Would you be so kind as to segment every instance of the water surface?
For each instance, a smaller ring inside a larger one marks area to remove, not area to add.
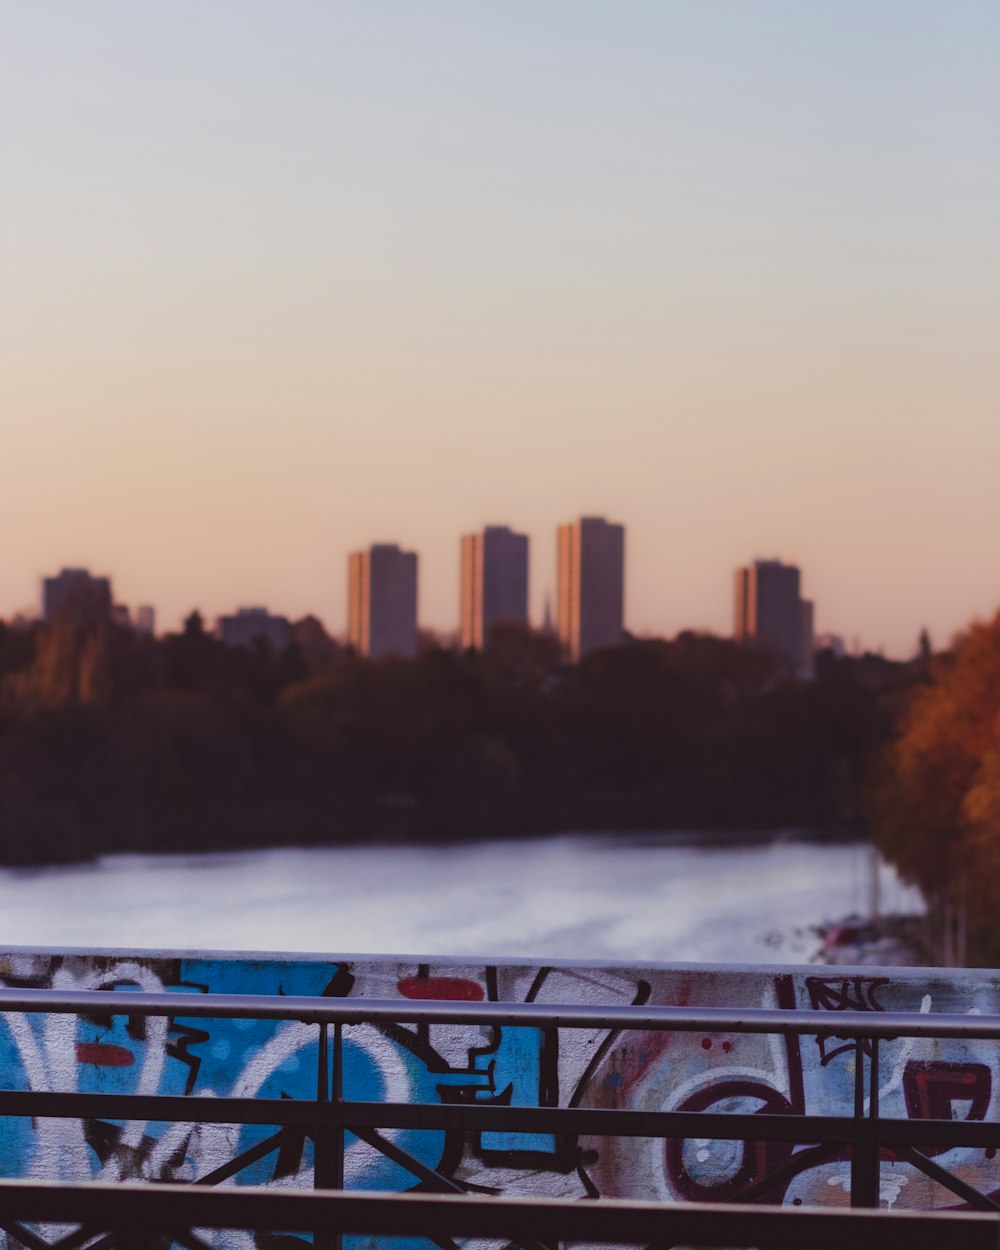
[[[413,954],[674,961],[805,962],[818,948],[813,926],[867,910],[872,853],[862,844],[809,842],[790,835],[756,840],[711,840],[684,836],[566,835],[460,846],[373,846],[272,850],[198,856],[110,856],[82,865],[33,870],[0,870],[0,945],[103,946]],[[920,897],[884,865],[878,870],[883,904],[888,911],[921,912]]]

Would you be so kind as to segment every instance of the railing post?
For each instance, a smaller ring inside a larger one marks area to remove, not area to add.
[[[872,1135],[851,1145],[851,1206],[858,1208],[877,1208],[879,1204],[879,1150],[876,1138],[876,1124],[872,1122]],[[864,1110],[865,1086],[864,1039],[859,1037],[855,1039],[854,1106],[854,1123],[859,1126],[866,1121]],[[869,1109],[877,1118],[878,1048],[874,1038],[871,1045],[871,1081],[870,1088],[874,1088],[874,1098],[870,1098]]]
[[[872,1132],[870,1149],[872,1153],[871,1165],[873,1198],[872,1205],[876,1208],[880,1207],[881,1189],[881,1153],[879,1139],[879,1037],[873,1037],[870,1041],[870,1071],[869,1116]]]
[[[339,1109],[343,1101],[343,1025],[338,1019],[334,1024],[334,1035],[331,1102]],[[332,1130],[333,1146],[332,1169],[332,1187],[340,1190],[344,1189],[344,1172],[345,1132],[342,1121],[338,1119]]]
[[[342,1188],[342,1161],[338,1180],[336,1130],[325,1116],[318,1114],[314,1129],[314,1189],[321,1190]],[[319,1037],[317,1075],[317,1109],[322,1113],[331,1102],[328,1025],[325,1021],[319,1025]],[[334,1234],[318,1233],[314,1237],[314,1250],[339,1250],[340,1237]]]
[[[332,1139],[331,1180],[332,1187],[338,1190],[344,1190],[344,1180],[345,1131],[342,1120],[338,1117],[337,1121],[330,1129]],[[343,1102],[343,1027],[340,1020],[335,1020],[334,1025],[334,1035],[331,1102],[340,1110]],[[337,1232],[332,1238],[332,1250],[341,1250],[343,1240],[341,1232]]]
[[[877,1122],[879,1114],[879,1037],[873,1037],[870,1042],[871,1054],[870,1077],[869,1117]]]

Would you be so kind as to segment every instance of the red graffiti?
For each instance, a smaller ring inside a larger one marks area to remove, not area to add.
[[[484,990],[478,983],[466,979],[450,977],[411,977],[402,979],[398,982],[397,987],[401,995],[409,999],[426,1000],[446,1000],[479,1001],[484,1000]]]
[[[688,1169],[684,1151],[685,1139],[673,1138],[665,1142],[666,1168],[676,1190],[683,1199],[702,1202],[725,1201],[733,1199],[753,1183],[787,1164],[793,1153],[793,1143],[761,1141],[741,1142],[739,1161],[727,1177],[704,1183]],[[780,1092],[761,1082],[737,1078],[724,1079],[689,1096],[677,1109],[682,1112],[704,1112],[720,1105],[727,1111],[734,1100],[759,1105],[747,1109],[750,1113],[780,1115],[795,1114],[795,1109]],[[758,1195],[756,1201],[781,1203],[788,1184],[786,1180],[777,1182],[770,1191]]]
[[[950,1120],[963,1118],[972,1121],[985,1121],[989,1109],[992,1091],[992,1071],[987,1065],[973,1062],[950,1062],[938,1060],[910,1060],[904,1069],[903,1088],[908,1118],[915,1119]],[[942,1153],[946,1147],[930,1148],[922,1147],[923,1152],[929,1156]],[[956,1114],[956,1110],[963,1110],[966,1114]]]
[[[124,1047],[105,1043],[76,1043],[76,1056],[78,1063],[102,1067],[128,1067],[134,1063],[134,1054]]]

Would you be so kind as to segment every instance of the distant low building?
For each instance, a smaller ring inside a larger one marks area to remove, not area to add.
[[[133,627],[136,633],[145,636],[151,637],[155,636],[156,618],[155,607],[148,605],[141,605],[136,608],[133,621]]]
[[[238,609],[235,614],[218,618],[216,633],[218,638],[227,646],[251,649],[263,643],[276,653],[284,652],[291,640],[291,629],[289,621],[285,617],[273,615],[264,607],[246,607]]]
[[[42,611],[44,620],[48,623],[67,621],[77,628],[82,628],[109,622],[113,617],[113,598],[110,578],[104,577],[95,577],[88,570],[80,568],[64,568],[58,575],[42,580]]]
[[[39,618],[32,611],[19,611],[12,616],[6,623],[11,629],[24,632],[34,629],[39,624]]]
[[[293,623],[291,627],[291,642],[297,647],[304,662],[310,668],[318,667],[332,660],[338,651],[337,645],[325,630],[322,623],[317,617],[310,615]]]
[[[418,650],[417,605],[417,581],[418,561],[416,553],[403,551],[397,544],[374,544],[369,549],[349,555],[348,614],[348,642],[361,654],[374,659],[390,656],[413,657]]]
[[[847,648],[845,640],[841,635],[830,632],[826,632],[815,637],[815,648],[816,652],[827,650],[840,659],[847,654]]]

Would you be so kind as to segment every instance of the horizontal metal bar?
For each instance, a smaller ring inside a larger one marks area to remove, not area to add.
[[[349,1130],[351,1124],[383,1128],[568,1134],[572,1136],[662,1138],[702,1138],[713,1140],[779,1141],[802,1144],[823,1142],[847,1144],[874,1142],[888,1146],[897,1144],[978,1148],[1000,1147],[1000,1122],[900,1119],[857,1120],[850,1116],[779,1115],[763,1113],[680,1112],[571,1108],[539,1108],[465,1104],[389,1104],[345,1102],[338,1109],[338,1116]]]
[[[250,995],[47,990],[1,987],[0,1012],[60,1014],[168,1016],[178,1018],[240,1018],[290,1020],[315,1023],[340,1021],[343,1025],[410,1023],[549,1028],[636,1029],[652,1031],[746,1033],[875,1038],[958,1038],[1000,1041],[1000,1016],[921,1013],[710,1008],[664,1006],[554,1005],[534,1003],[507,1003]]]
[[[880,1145],[892,1148],[898,1146],[916,1146],[959,1147],[983,1149],[1000,1148],[1000,1123],[981,1121],[879,1118],[862,1122],[874,1127],[872,1132]]]
[[[448,1129],[469,1132],[553,1133],[577,1136],[651,1138],[704,1138],[712,1140],[772,1140],[796,1143],[869,1141],[872,1121],[857,1121],[850,1117],[809,1117],[707,1112],[652,1112],[623,1110],[514,1107],[467,1104],[400,1104],[346,1103],[341,1105],[344,1124],[387,1128]],[[993,1133],[1000,1145],[1000,1125],[996,1125]]]
[[[1000,1122],[900,1119],[858,1120],[853,1117],[569,1108],[500,1106],[492,1104],[402,1104],[344,1101],[336,1103],[289,1099],[206,1098],[178,1096],[36,1091],[0,1091],[0,1117],[66,1118],[185,1123],[238,1124],[310,1127],[320,1125],[367,1128],[473,1132],[547,1133],[594,1137],[702,1138],[713,1140],[781,1141],[802,1144],[822,1142],[849,1144],[877,1141],[886,1146],[1000,1147]]]
[[[933,1213],[703,1204],[507,1198],[386,1193],[294,1192],[246,1188],[210,1190],[180,1185],[78,1185],[4,1180],[0,1182],[0,1217],[57,1222],[99,1221],[107,1227],[153,1230],[186,1227],[327,1232],[376,1235],[473,1236],[517,1240],[525,1238],[611,1243],[683,1241],[705,1246],[760,1246],[844,1250],[865,1246],[904,1245],[910,1250],[996,1250],[1000,1233],[1000,1216],[976,1213]]]
[[[193,1096],[155,1095],[126,1095],[103,1093],[31,1091],[0,1091],[0,1117],[62,1118],[160,1122],[169,1123],[247,1124],[275,1126],[309,1126],[343,1120],[343,1115],[330,1104],[322,1104],[304,1099],[205,1098]]]

